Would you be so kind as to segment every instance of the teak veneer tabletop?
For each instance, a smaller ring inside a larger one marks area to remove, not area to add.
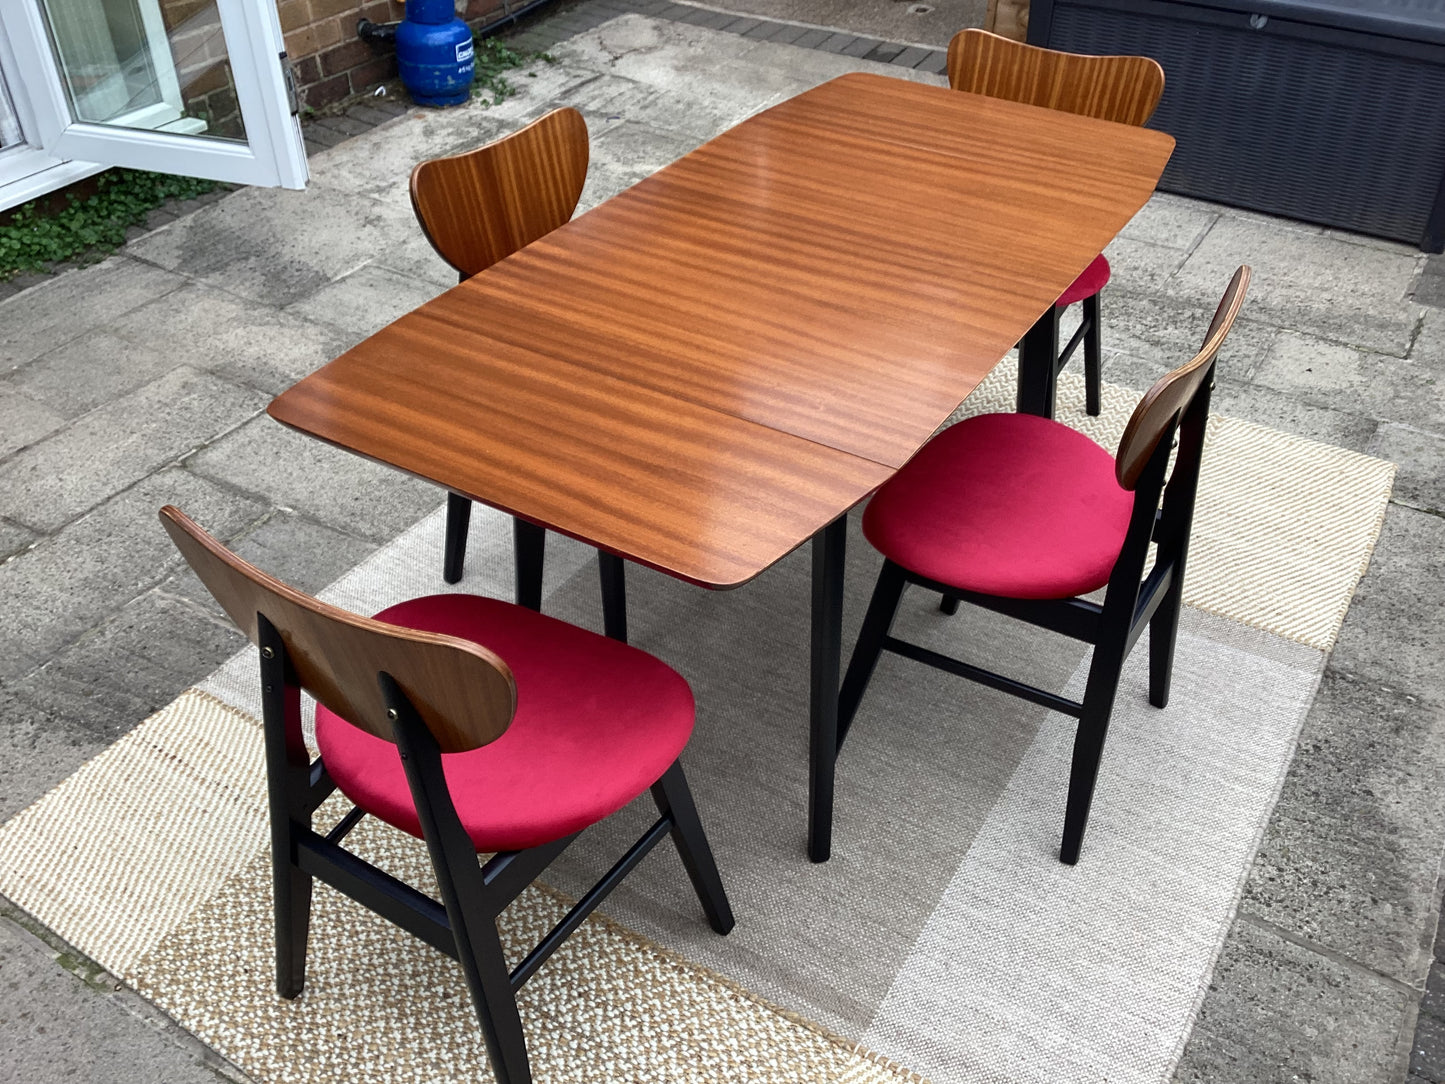
[[[862,499],[901,466],[1147,200],[1174,144],[1168,135],[873,75],[843,76],[764,112],[382,330],[280,396],[268,410],[287,425],[686,580],[712,587],[732,587],[753,577]]]
[[[847,511],[901,467],[1147,200],[1174,144],[1168,135],[884,77],[844,75],[760,114],[383,329],[274,400],[268,412],[287,425],[531,521],[697,584],[718,588],[742,584],[812,538],[808,852],[815,862],[830,856]],[[1020,405],[1049,407],[1052,393],[1022,397]],[[1021,371],[1036,368],[1032,349],[1021,356]],[[1053,356],[1041,369],[1052,392]]]

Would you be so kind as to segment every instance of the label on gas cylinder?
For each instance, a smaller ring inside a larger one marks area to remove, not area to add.
[[[455,47],[455,59],[458,64],[470,62],[474,59],[474,46],[473,42],[470,38],[465,41],[457,43]]]

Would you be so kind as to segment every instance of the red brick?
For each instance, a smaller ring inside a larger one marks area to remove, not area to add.
[[[351,71],[350,75],[353,91],[359,93],[370,89],[376,85],[396,77],[397,73],[396,59],[393,54],[374,58],[365,64],[359,66]]]
[[[314,21],[310,13],[308,0],[280,0],[278,7],[278,13],[283,32],[290,32],[301,28]]]
[[[305,87],[313,85],[321,81],[321,75],[319,62],[315,56],[301,58],[299,61],[293,58],[293,73],[298,87]]]
[[[304,93],[305,103],[312,108],[323,108],[348,96],[351,92],[351,87],[347,76],[343,74],[326,79],[307,88]]]
[[[359,16],[366,0],[308,0],[310,6],[312,21],[317,21],[342,15],[349,15],[353,24]]]
[[[322,53],[319,58],[323,75],[330,76],[349,71],[375,58],[376,54],[368,44],[359,40],[356,40],[340,44]]]

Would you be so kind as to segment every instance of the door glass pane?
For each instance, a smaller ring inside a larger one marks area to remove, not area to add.
[[[0,149],[18,145],[24,141],[17,117],[8,90],[5,85],[3,73],[0,73]]]
[[[71,111],[77,121],[232,140],[245,137],[221,24],[214,0],[41,0]]]

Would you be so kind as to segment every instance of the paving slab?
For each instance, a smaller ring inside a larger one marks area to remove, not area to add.
[[[643,124],[652,129],[690,136],[695,146],[751,115],[750,105],[735,102],[707,100],[699,103],[666,93],[632,79],[606,73],[573,89],[559,99],[561,103],[578,109],[587,121],[590,135],[594,141],[619,123],[633,122]]]
[[[109,327],[89,332],[18,368],[6,379],[9,384],[66,419],[71,419],[128,394],[159,378],[182,364],[185,356],[148,345],[139,345],[119,336]],[[177,314],[185,310],[172,306],[172,299],[184,292],[183,288],[156,303],[165,311]]]
[[[54,735],[69,736],[87,744],[93,739],[108,746],[173,699],[196,681],[198,667],[212,671],[245,646],[245,637],[232,625],[198,604],[149,590],[39,668],[12,683],[13,694],[41,714]]]
[[[1445,436],[1399,424],[1386,423],[1379,426],[1366,450],[1371,454],[1400,465],[1394,483],[1394,499],[1439,515],[1445,514]]]
[[[1212,396],[1211,405],[1213,412],[1243,419],[1325,443],[1357,451],[1366,451],[1379,427],[1378,421],[1363,414],[1310,406],[1276,390],[1247,382],[1220,377]],[[1105,373],[1110,373],[1110,361],[1105,361]]]
[[[1331,656],[1331,665],[1344,673],[1406,692],[1435,710],[1445,705],[1445,594],[1445,576],[1441,576],[1441,554],[1445,552],[1445,518],[1394,504],[1390,505],[1368,572],[1360,583]]]
[[[702,139],[690,134],[669,132],[631,121],[620,121],[608,127],[591,141],[592,155],[584,188],[577,211],[583,213],[650,175],[699,144]]]
[[[1106,248],[1104,253],[1109,262],[1111,271],[1109,285],[1138,292],[1158,290],[1182,265],[1189,255],[1188,250],[1118,235]]]
[[[6,918],[0,920],[0,986],[6,993],[0,1000],[0,1033],[4,1034],[5,1079],[28,1084],[68,1084],[76,1080],[124,1081],[128,1084],[214,1084],[245,1079],[141,999],[105,973],[91,970],[70,953],[58,952]]]
[[[0,428],[0,459],[36,442],[62,426],[66,419],[56,411],[17,390],[8,376],[0,379],[0,416],[5,422]]]
[[[0,303],[0,371],[24,363],[155,298],[160,297],[184,285],[184,278],[133,259],[128,254],[113,257],[91,267],[78,269],[53,278]]]
[[[897,0],[886,2],[875,0],[727,0],[715,5],[756,17],[803,23],[843,30],[849,34],[897,42],[917,43],[937,47],[945,46],[958,28],[982,26],[987,7],[986,0],[933,0],[917,5]],[[915,7],[928,10],[913,11]]]
[[[1428,366],[1362,350],[1298,332],[1282,330],[1272,343],[1268,353],[1251,376],[1255,383],[1289,393],[1292,398],[1309,405],[1353,411],[1384,420],[1404,423],[1445,433],[1445,383]]]
[[[355,336],[327,326],[284,314],[279,310],[200,283],[191,283],[166,299],[140,307],[111,324],[108,331],[142,349],[197,369],[206,369],[231,382],[272,395],[277,394],[354,344]]]
[[[513,126],[477,103],[454,110],[413,110],[310,159],[311,185],[384,200],[410,211],[408,184],[411,171],[422,160],[458,152],[487,142],[509,131]]]
[[[73,424],[0,464],[0,514],[32,529],[51,532],[111,495],[235,427],[240,421],[264,409],[268,396],[182,365],[141,388],[88,413]]]
[[[1445,772],[1445,711],[1398,689],[1328,669],[1306,719],[1293,762],[1247,883],[1241,907],[1298,936],[1422,990],[1432,958],[1440,842],[1445,836],[1445,805],[1439,801],[1439,780]]]
[[[1233,271],[1218,279],[1211,299],[1197,300],[1161,295],[1157,283],[1154,290],[1133,288],[1124,283],[1111,283],[1101,295],[1102,333],[1104,352],[1134,358],[1152,365],[1156,374],[1151,380],[1188,360],[1198,351],[1218,303]],[[1278,331],[1273,325],[1262,321],[1248,303],[1217,361],[1218,376],[1238,380],[1247,380],[1269,351]],[[1105,380],[1117,380],[1110,360],[1106,359],[1103,368]]]
[[[135,258],[198,279],[251,300],[278,307],[301,299],[367,262],[376,251],[402,238],[404,231],[415,228],[413,216],[402,207],[316,185],[304,192],[248,188],[131,244],[126,251]]]
[[[1409,357],[1423,366],[1427,367],[1439,377],[1445,377],[1445,312],[1438,309],[1424,309],[1416,337],[1410,348]]]
[[[388,541],[445,500],[445,494],[439,487],[407,476],[289,429],[263,414],[190,458],[185,465],[197,474],[242,490],[268,505],[298,510],[335,529],[378,542]]]
[[[1279,220],[1230,212],[1222,214],[1169,284],[1169,291],[1177,296],[1215,302],[1236,266],[1248,263],[1254,270],[1248,305],[1256,318],[1265,313],[1282,326],[1324,334],[1346,344],[1403,358],[1424,310],[1406,299],[1411,292],[1422,258],[1327,237],[1321,231],[1299,228]]]
[[[30,549],[0,564],[0,640],[7,648],[0,656],[0,682],[8,682],[29,671],[168,575],[182,560],[156,519],[159,508],[171,502],[193,515],[225,540],[264,515],[265,506],[226,487],[221,487],[174,467],[151,476]]]
[[[427,282],[443,288],[457,284],[458,273],[438,255],[419,229],[405,239],[378,253],[372,261],[373,265],[395,271],[410,278]]]
[[[0,520],[0,561],[24,549],[39,537],[33,532],[16,524]]]
[[[1218,206],[1171,194],[1156,192],[1145,205],[1121,231],[1120,236],[1134,240],[1190,251],[1194,248],[1207,230],[1220,218],[1221,210]]]
[[[230,540],[228,544],[239,556],[293,587],[315,594],[366,559],[377,548],[376,543],[318,523],[294,512],[277,510],[261,523]],[[183,566],[156,588],[162,593],[186,599],[204,607],[221,621],[229,621],[209,592],[187,565]]]
[[[355,341],[359,341],[437,296],[456,281],[444,286],[374,264],[366,264],[350,274],[331,283],[285,310],[287,314],[340,329]]]
[[[1404,1076],[1406,1059],[1400,1031],[1415,1007],[1413,991],[1282,938],[1246,920],[1235,924],[1216,969],[1214,979],[1173,1080],[1178,1084],[1395,1084]]]

